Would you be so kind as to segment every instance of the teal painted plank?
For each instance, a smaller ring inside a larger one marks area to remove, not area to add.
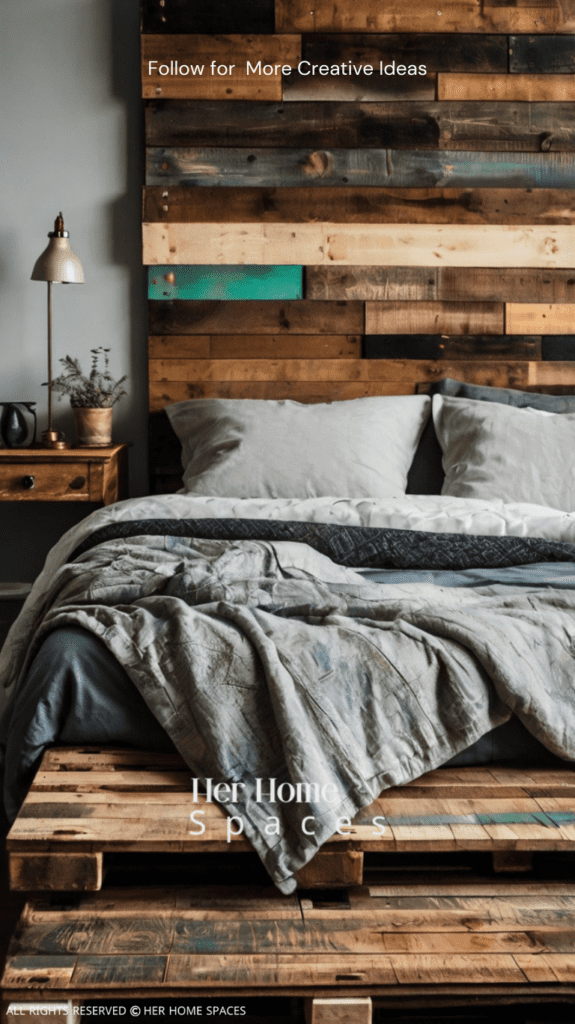
[[[228,265],[216,266],[207,265],[183,266],[157,266],[149,268],[148,298],[157,300],[192,299],[247,300],[274,300],[303,299],[302,266],[270,266],[252,265],[244,266]]]

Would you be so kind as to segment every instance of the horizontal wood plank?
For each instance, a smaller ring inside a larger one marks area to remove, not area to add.
[[[143,227],[143,261],[147,264],[276,264],[381,265],[423,266],[575,268],[575,254],[572,228],[566,225],[552,226],[468,225],[415,224],[403,225],[308,223],[225,223],[195,224],[144,222]]]
[[[502,303],[431,302],[425,301],[411,302],[401,301],[373,302],[367,301],[365,311],[365,331],[367,335],[382,334],[418,334],[475,335],[504,334],[504,307]]]
[[[575,224],[575,191],[566,189],[499,189],[365,188],[351,186],[318,190],[313,188],[201,188],[149,186],[143,189],[143,221],[148,222],[177,223],[285,223],[294,222],[369,223],[518,224]]]
[[[439,8],[435,0],[420,0],[415,7],[407,6],[400,0],[390,0],[383,6],[374,6],[370,0],[342,0],[336,6],[329,0],[316,0],[312,6],[305,0],[276,0],[276,32],[407,32],[438,33],[446,32],[513,33],[545,34],[571,32],[575,30],[575,10],[572,0],[539,0],[532,0],[528,3],[499,0],[484,2],[476,0],[446,0]]]
[[[489,383],[501,387],[514,382],[515,386],[559,383],[575,385],[575,363],[524,362],[513,360],[483,363],[480,359],[468,362],[460,362],[452,369],[447,361],[425,361],[405,359],[387,360],[275,360],[271,359],[253,360],[173,360],[152,360],[150,364],[150,382],[211,382],[306,381],[317,384],[321,381],[329,382],[392,381],[415,383],[450,376],[461,378],[477,383]]]
[[[418,101],[433,101],[436,97],[436,76],[430,73],[396,74],[380,74],[377,66],[370,72],[362,72],[349,75],[311,73],[312,64],[303,63],[301,71],[293,70],[283,75],[283,90],[282,97],[284,102],[316,102],[320,101],[335,102]]]
[[[493,102],[363,103],[306,102],[285,104],[269,103],[158,100],[145,103],[146,144],[151,147],[212,147],[216,138],[219,144],[228,147],[289,147],[318,149],[392,147],[398,149],[529,151],[573,151],[575,147],[575,107],[567,102],[554,104]]]
[[[463,268],[412,267],[308,266],[305,270],[305,297],[314,300],[394,300],[473,301],[564,302],[575,302],[575,274],[570,270]]]
[[[319,303],[302,300],[283,302],[277,300],[221,302],[213,300],[179,300],[172,302],[151,301],[148,306],[150,335],[195,335],[218,334],[269,335],[304,334],[309,335],[364,334],[364,308],[362,302],[325,302]]]
[[[474,35],[464,31],[457,33],[420,34],[416,32],[376,34],[306,34],[302,39],[302,59],[318,65],[351,64],[356,65],[369,63],[379,71],[380,60],[386,68],[393,60],[396,64],[417,65],[424,64],[430,72],[508,72],[508,40],[506,35]],[[569,37],[559,37],[565,52],[569,49]]]
[[[565,102],[575,100],[575,81],[571,76],[547,74],[493,74],[489,75],[479,74],[439,74],[437,81],[437,100],[474,101]]]
[[[283,336],[231,334],[204,338],[200,336],[153,336],[149,338],[149,359],[209,358],[213,359],[248,358],[314,359],[323,358],[359,358],[361,348],[361,335],[287,335]]]
[[[505,314],[506,330],[509,335],[531,333],[545,335],[560,335],[575,334],[575,304],[552,304],[506,303],[505,308]]]
[[[525,336],[496,336],[488,335],[463,337],[432,334],[375,334],[365,336],[363,347],[363,357],[377,359],[401,359],[410,358],[422,360],[434,359],[463,360],[468,362],[474,359],[499,361],[513,359],[533,361],[542,359],[542,345],[541,338]],[[575,342],[571,347],[571,356],[575,356]]]
[[[509,69],[510,73],[529,74],[562,74],[575,73],[575,36],[548,35],[550,36],[514,35],[509,38]],[[445,70],[455,71],[459,68],[453,67]]]
[[[446,149],[432,153],[415,150],[368,149],[352,150],[340,149],[326,150],[229,147],[205,148],[154,148],[147,150],[146,184],[151,185],[168,185],[282,187],[306,185],[317,187],[354,185],[401,188],[441,187],[462,188],[571,188],[575,173],[575,158],[569,153],[499,153],[483,152],[479,156]]]
[[[193,5],[187,0],[170,0],[168,5],[162,0],[142,0],[142,31],[147,34],[158,33],[205,33],[209,34],[226,33],[273,33],[275,21],[274,0],[250,0],[250,4],[238,4],[236,0],[194,0]]]
[[[281,69],[269,75],[249,72],[248,62],[256,68],[259,61],[272,66],[297,65],[301,52],[301,41],[298,35],[165,35],[141,35],[142,75],[142,97],[147,98],[203,99],[252,100],[278,101],[282,96]],[[228,69],[221,75],[217,69]],[[161,72],[164,66],[170,73]]]

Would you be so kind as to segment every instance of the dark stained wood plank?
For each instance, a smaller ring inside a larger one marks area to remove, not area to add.
[[[211,34],[250,33],[273,34],[275,26],[274,0],[250,0],[250,4],[238,4],[237,0],[194,0],[193,5],[187,0],[169,0],[168,4],[159,0],[144,0],[142,7],[142,32],[147,33],[200,33]]]
[[[302,39],[302,59],[319,65],[350,64],[355,65],[369,63],[379,71],[380,60],[386,68],[392,60],[397,64],[418,66],[423,63],[429,72],[508,72],[508,40],[506,35],[485,35],[442,33],[431,35],[411,32],[407,34],[390,33],[382,35],[374,34],[305,34]]]
[[[441,102],[419,103],[314,103],[228,102],[158,100],[145,103],[146,144],[153,147],[213,146],[216,139],[219,145],[234,147],[288,147],[317,149],[378,147],[490,151],[573,151],[575,147],[575,107],[569,103]]]
[[[72,986],[85,987],[92,985],[102,986],[109,990],[124,985],[133,989],[135,985],[159,985],[164,980],[168,963],[168,957],[159,955],[105,955],[101,956],[79,955],[72,979]]]
[[[309,266],[305,269],[305,295],[308,300],[391,300],[500,301],[575,302],[575,273],[571,270],[562,270],[469,268],[403,267],[347,267]]]
[[[406,101],[434,101],[436,96],[436,76],[425,72],[409,75],[404,71],[400,74],[383,75],[379,73],[379,66],[369,66],[367,70],[349,75],[312,73],[312,64],[301,63],[300,70],[293,70],[283,75],[283,102],[320,101],[349,102]],[[325,68],[329,65],[318,65]]]
[[[143,192],[143,218],[144,222],[183,223],[250,223],[311,222],[322,221],[336,223],[551,224],[575,224],[575,191],[565,189],[401,189],[352,187],[318,189],[308,188],[200,188],[149,186]]]
[[[575,28],[575,10],[572,0],[529,0],[525,3],[515,0],[464,0],[446,0],[439,8],[435,0],[419,0],[416,6],[406,6],[402,0],[388,0],[385,5],[375,5],[369,0],[340,0],[336,6],[331,0],[316,0],[312,6],[307,0],[276,0],[276,32],[408,32],[437,33],[466,31],[470,33],[535,33],[539,34],[572,32]]]
[[[300,37],[293,35],[142,35],[141,42],[142,97],[151,98],[253,100],[279,101],[282,97],[281,66],[297,65],[300,55]],[[253,73],[248,66],[256,67],[259,61],[277,68],[273,74]],[[217,68],[227,68],[221,75]],[[170,71],[161,73],[164,67]]]
[[[410,358],[422,360],[434,359],[461,360],[469,361],[475,358],[483,360],[508,360],[514,358],[521,360],[538,360],[542,358],[541,338],[513,336],[492,336],[488,335],[465,337],[438,335],[419,335],[366,335],[363,347],[363,357],[369,359],[400,359]],[[571,357],[575,356],[575,343],[571,347]],[[559,358],[570,358],[563,354],[563,349]]]
[[[228,335],[207,337],[199,352],[195,344],[198,336],[190,335],[149,337],[149,357],[162,359],[181,358],[210,358],[214,359],[245,358],[359,358],[361,343],[361,335],[281,335]]]
[[[509,72],[514,73],[546,74],[555,73],[575,73],[575,36],[550,35],[546,36],[514,35],[509,38]],[[454,71],[459,69],[450,68]]]
[[[571,188],[575,173],[575,159],[571,154],[539,153],[498,153],[484,152],[480,155],[447,150],[433,153],[411,150],[372,149],[368,150],[319,150],[267,148],[154,148],[147,150],[146,184],[151,185],[166,185],[286,187],[304,185],[321,187],[353,184],[359,186],[416,187]]]
[[[567,75],[505,74],[454,74],[440,73],[437,82],[437,99],[441,101],[452,100],[526,102],[532,101],[545,102],[565,102],[575,100],[575,81]]]
[[[9,862],[10,880],[10,889],[18,891],[25,891],[37,889],[67,891],[96,890],[101,888],[103,876],[103,858],[101,852],[89,853],[66,853],[45,855],[26,852],[12,855]]]
[[[365,309],[365,331],[367,335],[403,335],[416,334],[459,335],[503,335],[504,315],[504,307],[502,303],[433,302],[423,301],[414,302],[398,301],[373,302],[367,301]]]
[[[541,345],[542,359],[552,361],[569,361],[575,358],[575,335],[555,336],[543,337]]]
[[[180,300],[172,302],[155,301],[149,303],[149,319],[150,335],[228,334],[263,335],[307,334],[312,335],[363,334],[364,322],[363,302],[328,302],[316,303],[303,300],[284,302],[274,300],[221,302],[214,300],[197,301]]]

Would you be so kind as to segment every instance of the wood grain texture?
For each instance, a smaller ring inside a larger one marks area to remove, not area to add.
[[[148,186],[143,190],[143,220],[147,222],[220,223],[252,222],[257,223],[306,222],[373,223],[514,224],[575,224],[575,191],[565,189],[539,189],[534,191],[523,189],[402,189],[347,187],[317,190],[312,188],[199,188]]]
[[[575,302],[575,275],[571,270],[503,269],[478,268],[396,267],[348,267],[308,266],[305,270],[305,295],[308,300],[397,300],[472,301]]]
[[[375,302],[367,301],[365,309],[365,334],[396,334],[499,335],[503,333],[504,321],[504,303],[431,302],[427,301],[397,301]]]
[[[575,251],[572,228],[568,226],[524,226],[413,224],[406,225],[366,224],[334,224],[318,222],[302,224],[234,223],[217,224],[143,223],[143,262],[147,264],[239,264],[346,265],[488,267],[575,268]]]
[[[216,137],[220,145],[231,147],[288,147],[317,149],[379,147],[484,151],[573,151],[575,147],[575,108],[569,103],[444,102],[376,103],[291,102],[287,104],[270,103],[158,100],[145,103],[146,144],[151,147],[212,147]]]
[[[505,319],[507,334],[532,333],[544,335],[560,335],[575,334],[575,304],[555,304],[551,305],[524,303],[507,303],[505,307]]]
[[[209,337],[185,336],[149,337],[149,359],[210,358],[214,359],[251,358],[311,359],[328,358],[359,358],[361,348],[361,335],[287,335],[283,336],[235,334]]]
[[[430,360],[435,359],[471,361],[475,359],[500,361],[513,359],[530,361],[543,359],[542,348],[542,338],[534,336],[499,336],[495,335],[467,336],[427,334],[415,334],[377,335],[365,335],[362,352],[363,358],[382,359],[407,359]],[[568,355],[563,348],[558,358],[567,359],[575,357],[575,344],[572,343]]]
[[[141,35],[141,51],[142,97],[147,98],[164,97],[173,99],[281,100],[282,95],[281,70],[276,70],[270,75],[248,72],[247,61],[256,66],[258,61],[271,65],[297,65],[300,57],[300,36],[246,35]],[[218,67],[227,67],[227,74],[219,75],[216,69],[212,72],[211,65],[214,61]],[[190,66],[190,73],[174,73],[172,68]],[[161,65],[171,69],[169,74],[160,74]]]
[[[364,334],[364,308],[362,302],[312,302],[305,300],[282,302],[276,300],[223,302],[212,300],[197,301],[181,300],[173,302],[153,301],[149,303],[149,327],[151,335],[204,335],[208,334],[273,335],[299,334],[307,335]]]
[[[380,75],[378,64],[371,73],[357,73],[347,76],[339,74],[321,75],[318,71],[314,74],[309,71],[312,65],[304,66],[302,71],[294,70],[283,76],[283,102],[321,101],[342,102],[414,101],[436,100],[436,78],[435,74],[391,75]]]
[[[142,31],[147,34],[158,33],[204,33],[208,34],[227,33],[273,33],[275,20],[274,0],[250,0],[250,4],[238,4],[236,0],[194,0],[193,5],[187,0],[171,0],[167,5],[159,0],[144,0],[141,7],[142,13]]]
[[[562,36],[558,35],[540,36],[518,35],[509,37],[509,69],[510,73],[528,74],[567,74],[575,72],[575,36]],[[445,70],[455,71],[459,69],[453,67]]]
[[[401,64],[425,65],[429,72],[508,72],[508,38],[504,35],[474,35],[467,32],[459,34],[441,33],[432,35],[410,32],[406,33],[368,34],[329,34],[317,33],[304,35],[302,39],[302,58],[313,64],[326,65],[349,63],[356,65],[369,63],[379,70],[380,61],[386,66],[392,61]],[[567,55],[571,41],[566,36],[562,49]],[[537,45],[534,39],[533,48]]]
[[[447,150],[432,153],[418,150],[362,149],[307,150],[303,149],[220,147],[216,148],[151,148],[147,150],[146,185],[167,185],[284,187],[304,185],[318,187],[335,186],[420,187],[571,188],[575,173],[575,158],[569,153],[499,153],[483,152],[479,155]]]
[[[274,400],[290,400],[302,403],[349,400],[363,397],[407,394],[414,394],[415,388],[413,381],[362,381],[358,382],[324,381],[291,381],[283,381],[187,382],[149,383],[149,409],[151,413],[161,412],[167,405],[193,398],[216,398]]]
[[[439,74],[437,80],[437,100],[480,101],[563,102],[575,100],[575,80],[567,75],[539,74],[495,74],[491,75],[473,74]]]
[[[575,30],[575,9],[572,0],[544,0],[525,3],[501,0],[485,3],[480,0],[446,0],[439,8],[435,0],[422,0],[414,7],[408,7],[400,0],[391,0],[383,6],[375,6],[368,0],[342,0],[336,6],[329,0],[316,0],[312,7],[306,0],[276,0],[276,32],[407,32],[440,33],[444,32],[515,33],[546,34],[571,32]]]

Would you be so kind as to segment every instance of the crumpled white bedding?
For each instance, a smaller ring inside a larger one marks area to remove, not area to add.
[[[0,685],[9,686],[19,677],[21,645],[14,642],[32,629],[45,603],[53,575],[80,543],[95,530],[117,521],[159,518],[239,518],[331,523],[359,526],[492,536],[536,537],[575,543],[575,514],[537,505],[431,495],[409,495],[383,500],[328,497],[309,499],[244,499],[188,496],[183,493],[130,499],[98,510],[67,531],[49,553],[45,565],[9,634],[0,656]]]

